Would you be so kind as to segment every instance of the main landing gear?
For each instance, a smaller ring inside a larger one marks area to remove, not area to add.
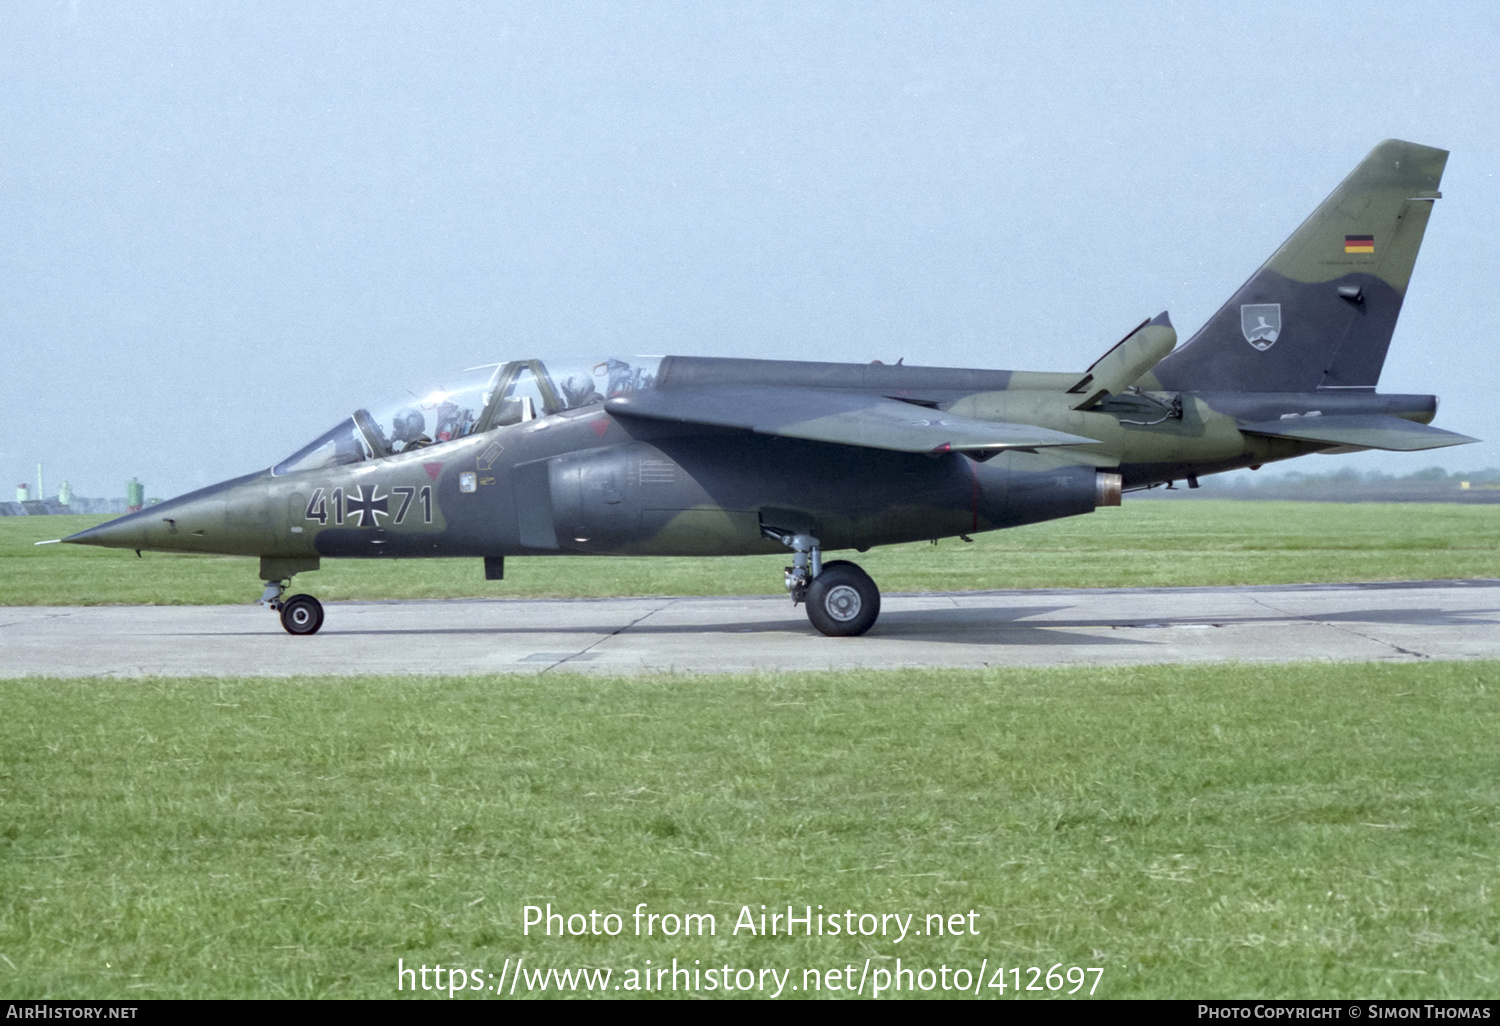
[[[818,539],[806,534],[784,534],[768,530],[766,534],[794,550],[794,565],[786,568],[785,583],[795,605],[805,603],[810,621],[817,630],[828,636],[858,636],[869,630],[879,616],[880,596],[878,588],[868,574],[854,563],[841,560],[823,563]]]
[[[286,599],[282,597],[288,585],[288,580],[265,581],[265,590],[258,603],[278,612],[283,628],[289,633],[295,635],[312,635],[320,629],[324,621],[324,612],[321,603],[311,595],[299,594]]]

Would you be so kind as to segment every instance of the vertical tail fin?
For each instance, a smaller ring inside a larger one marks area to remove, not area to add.
[[[1448,156],[1445,150],[1389,139],[1376,147],[1271,257],[1189,341],[1158,364],[1153,373],[1161,387],[1172,390],[1286,392],[1337,388],[1370,390],[1377,383]]]

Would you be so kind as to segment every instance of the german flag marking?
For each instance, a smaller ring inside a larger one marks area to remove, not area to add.
[[[1345,235],[1344,250],[1346,254],[1373,254],[1375,250],[1374,235]]]

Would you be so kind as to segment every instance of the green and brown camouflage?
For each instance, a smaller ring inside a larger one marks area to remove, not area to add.
[[[526,359],[479,368],[437,388],[361,409],[274,467],[183,496],[64,539],[69,542],[145,550],[208,552],[259,557],[265,595],[291,633],[314,633],[322,623],[322,608],[309,596],[281,597],[291,575],[317,569],[322,558],[480,557],[489,578],[502,577],[505,555],[728,555],[794,551],[786,585],[825,634],[863,634],[878,615],[879,592],[851,562],[822,563],[822,552],[976,533],[1089,512],[1136,490],[1318,452],[1429,449],[1473,440],[1428,426],[1437,408],[1433,396],[1378,394],[1375,389],[1447,158],[1444,150],[1389,140],[1379,145],[1199,332],[1182,347],[1166,313],[1144,322],[1081,374],[689,357],[610,359],[584,364]]]
[[[1395,139],[1380,143],[1190,341],[1141,380],[1142,387],[1182,391],[1297,392],[1375,388],[1438,191],[1448,152]]]

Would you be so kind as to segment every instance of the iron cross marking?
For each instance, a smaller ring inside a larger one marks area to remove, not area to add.
[[[380,496],[378,486],[372,487],[370,496],[366,498],[364,494],[364,488],[361,484],[358,496],[348,495],[345,500],[346,515],[350,517],[359,517],[359,527],[367,527],[367,519],[375,526],[379,526],[379,515],[389,516],[388,503],[388,496]]]

